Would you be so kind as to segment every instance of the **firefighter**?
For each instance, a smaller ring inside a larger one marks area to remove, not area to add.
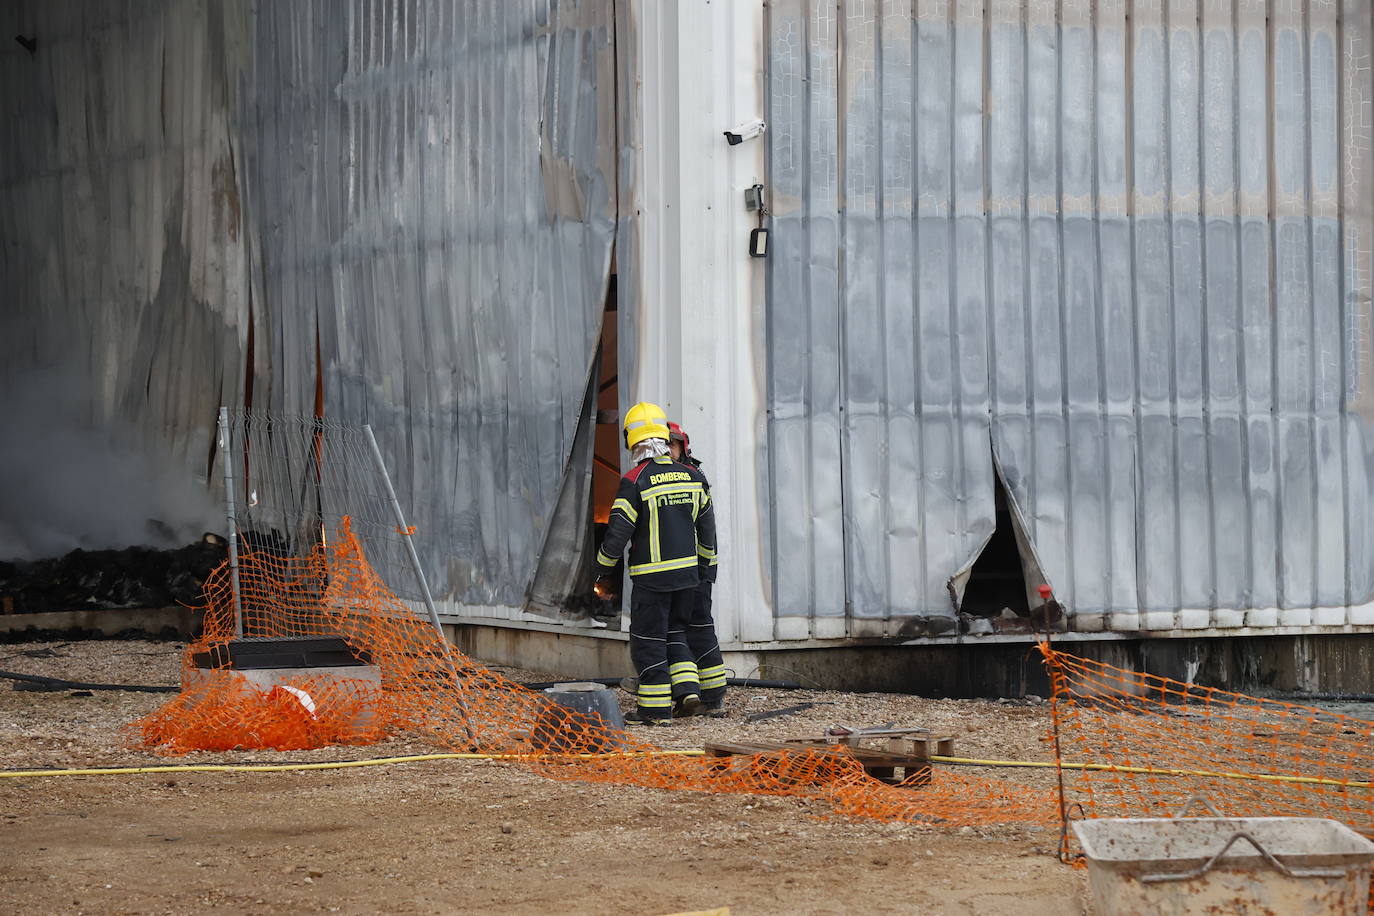
[[[697,667],[701,689],[702,714],[715,718],[725,716],[723,705],[726,689],[726,672],[712,616],[712,593],[717,574],[717,556],[712,551],[709,556],[703,556],[699,565],[700,581],[694,596],[692,615],[685,631],[669,631],[670,658],[684,651]],[[669,451],[674,461],[691,467],[700,473],[701,463],[691,452],[689,437],[679,424],[669,421]],[[701,473],[709,495],[710,484]]]
[[[700,680],[696,665],[685,652],[676,661],[669,659],[668,636],[670,630],[686,631],[700,579],[699,562],[715,555],[715,519],[705,478],[694,468],[674,462],[669,456],[667,417],[661,408],[651,403],[638,403],[627,412],[624,427],[624,444],[631,452],[633,467],[622,478],[597,561],[605,579],[629,545],[628,570],[631,578],[630,653],[637,677],[637,708],[626,720],[640,724],[657,725],[670,723],[676,706],[681,715],[693,715],[702,708]]]

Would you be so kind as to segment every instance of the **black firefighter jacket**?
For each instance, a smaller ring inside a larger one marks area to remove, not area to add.
[[[603,572],[609,572],[630,543],[628,570],[635,585],[657,592],[693,588],[701,581],[698,566],[714,565],[716,558],[716,532],[710,493],[704,476],[694,468],[664,457],[644,460],[622,478],[597,560]]]

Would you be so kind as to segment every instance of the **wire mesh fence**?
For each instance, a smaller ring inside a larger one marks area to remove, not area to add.
[[[345,425],[322,418],[239,409],[222,410],[222,435],[232,492],[232,520],[238,534],[238,552],[301,558],[338,540],[346,518],[369,563],[396,596],[414,603],[427,599],[406,541],[413,529],[401,529],[391,485],[369,427]]]

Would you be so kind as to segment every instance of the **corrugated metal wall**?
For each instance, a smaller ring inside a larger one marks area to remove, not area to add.
[[[12,383],[21,369],[71,360],[83,371],[76,390],[100,409],[83,420],[95,431],[136,423],[142,455],[175,454],[165,481],[204,479],[216,405],[247,395],[241,376],[252,326],[252,407],[311,413],[319,368],[331,419],[375,425],[441,595],[465,605],[520,606],[533,576],[573,443],[602,312],[615,220],[614,10],[597,0],[386,0],[98,4],[47,1],[4,5],[0,93],[0,234],[6,302],[0,322],[0,377]],[[33,55],[8,39],[15,33],[37,36]]]
[[[993,526],[993,448],[1046,575],[1086,630],[1374,623],[1374,545],[1368,512],[1374,456],[1370,331],[1372,165],[1371,7],[1367,0],[1304,3],[874,0],[774,0],[768,26],[770,172],[775,235],[769,282],[773,535],[778,615],[852,615],[851,633],[896,631],[900,620],[953,613],[945,582],[974,558]]]
[[[0,4],[0,305],[0,555],[51,556],[74,548],[145,542],[182,544],[217,524],[214,501],[204,486],[219,398],[241,391],[248,296],[248,261],[224,75],[228,36],[219,5],[146,1],[125,3],[43,2]],[[168,528],[160,537],[144,525],[151,516]],[[17,34],[35,42],[32,53],[14,39]]]
[[[306,403],[312,395],[316,320],[323,352],[327,411],[333,417],[366,420],[376,427],[401,495],[421,532],[422,559],[444,598],[463,605],[519,607],[532,580],[572,448],[602,314],[615,221],[615,53],[612,8],[596,0],[547,0],[520,4],[487,0],[318,0],[310,3],[262,3],[253,9],[253,68],[245,83],[253,122],[244,124],[253,226],[260,234],[265,305],[260,326],[271,344],[272,406]]]

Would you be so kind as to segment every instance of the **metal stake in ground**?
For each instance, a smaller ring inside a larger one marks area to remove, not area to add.
[[[231,592],[236,638],[243,638],[243,624],[238,559],[238,552],[233,471],[234,456],[227,407],[222,406],[219,411],[219,443],[224,469],[224,480]]]
[[[385,485],[385,489],[393,511],[398,533],[402,536],[431,621],[441,638],[445,638],[441,623],[416,550],[411,537],[411,530],[408,526],[395,492],[373,431],[370,425],[363,425],[364,429],[376,467]]]

